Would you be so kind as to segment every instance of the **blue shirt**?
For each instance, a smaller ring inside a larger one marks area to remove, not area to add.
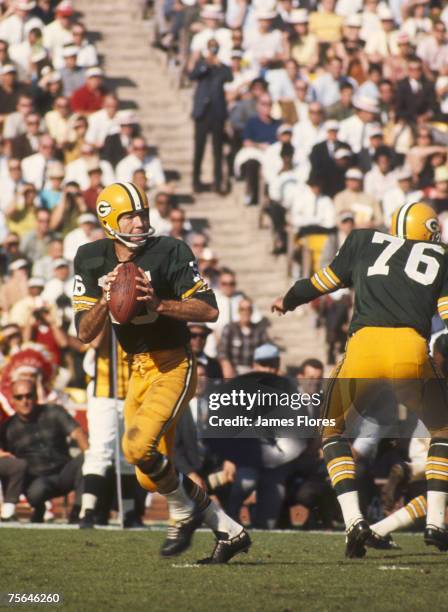
[[[39,196],[43,206],[49,210],[51,210],[56,207],[59,203],[61,199],[62,195],[62,191],[56,191],[49,189],[45,189],[40,192]]]
[[[258,144],[267,143],[272,144],[276,142],[277,138],[277,129],[281,124],[281,120],[272,120],[268,123],[263,122],[258,116],[248,118],[243,131],[243,140],[250,140]]]

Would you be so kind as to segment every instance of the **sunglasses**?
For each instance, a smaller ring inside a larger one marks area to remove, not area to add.
[[[14,399],[18,401],[25,400],[31,400],[34,398],[34,394],[30,393],[26,394],[18,394],[13,396]]]
[[[204,339],[207,338],[208,334],[204,333],[190,333],[191,340],[192,339],[196,338],[200,338]]]
[[[235,286],[236,284],[236,282],[228,281],[230,282],[221,281],[221,285],[224,286]]]

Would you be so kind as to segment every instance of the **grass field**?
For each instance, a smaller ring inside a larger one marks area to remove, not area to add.
[[[63,609],[78,612],[120,610],[128,612],[141,611],[259,611],[361,610],[365,612],[413,609],[447,610],[447,556],[424,546],[421,536],[403,534],[396,538],[403,550],[387,552],[369,551],[365,560],[344,560],[344,542],[342,534],[284,533],[253,532],[253,547],[249,553],[238,556],[226,566],[198,566],[193,563],[210,552],[213,541],[211,534],[204,532],[196,534],[193,548],[180,557],[169,560],[159,560],[158,550],[164,536],[164,531],[95,531],[12,529],[0,529],[0,592],[60,592],[64,597]],[[27,610],[56,608],[56,606],[34,606],[27,604],[19,607]]]

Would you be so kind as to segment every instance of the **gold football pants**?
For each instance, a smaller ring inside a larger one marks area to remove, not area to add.
[[[326,395],[324,410],[324,418],[335,419],[336,423],[323,428],[323,438],[344,434],[346,420],[351,416],[350,411],[359,409],[363,401],[373,390],[375,385],[384,386],[381,379],[389,379],[398,401],[416,412],[433,436],[448,437],[448,405],[446,397],[446,384],[439,375],[429,354],[426,340],[411,328],[397,328],[365,327],[356,332],[348,340],[344,357],[334,370],[330,378]]]
[[[125,424],[125,433],[123,437],[123,452],[128,462],[135,465],[137,479],[142,487],[150,491],[155,491],[157,487],[151,479],[136,466],[151,458],[156,451],[164,455],[172,456],[176,422],[194,395],[197,381],[195,360],[193,355],[183,348],[133,355],[132,370],[124,408]]]

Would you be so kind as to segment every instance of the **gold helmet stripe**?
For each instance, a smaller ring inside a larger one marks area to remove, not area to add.
[[[143,209],[142,201],[140,195],[138,191],[131,183],[127,182],[128,183],[116,183],[119,185],[125,190],[130,200],[132,207],[133,211],[139,211]]]
[[[408,213],[410,209],[416,203],[410,203],[401,207],[401,208],[397,217],[397,222],[396,235],[401,238],[407,238],[406,231],[406,224]]]

